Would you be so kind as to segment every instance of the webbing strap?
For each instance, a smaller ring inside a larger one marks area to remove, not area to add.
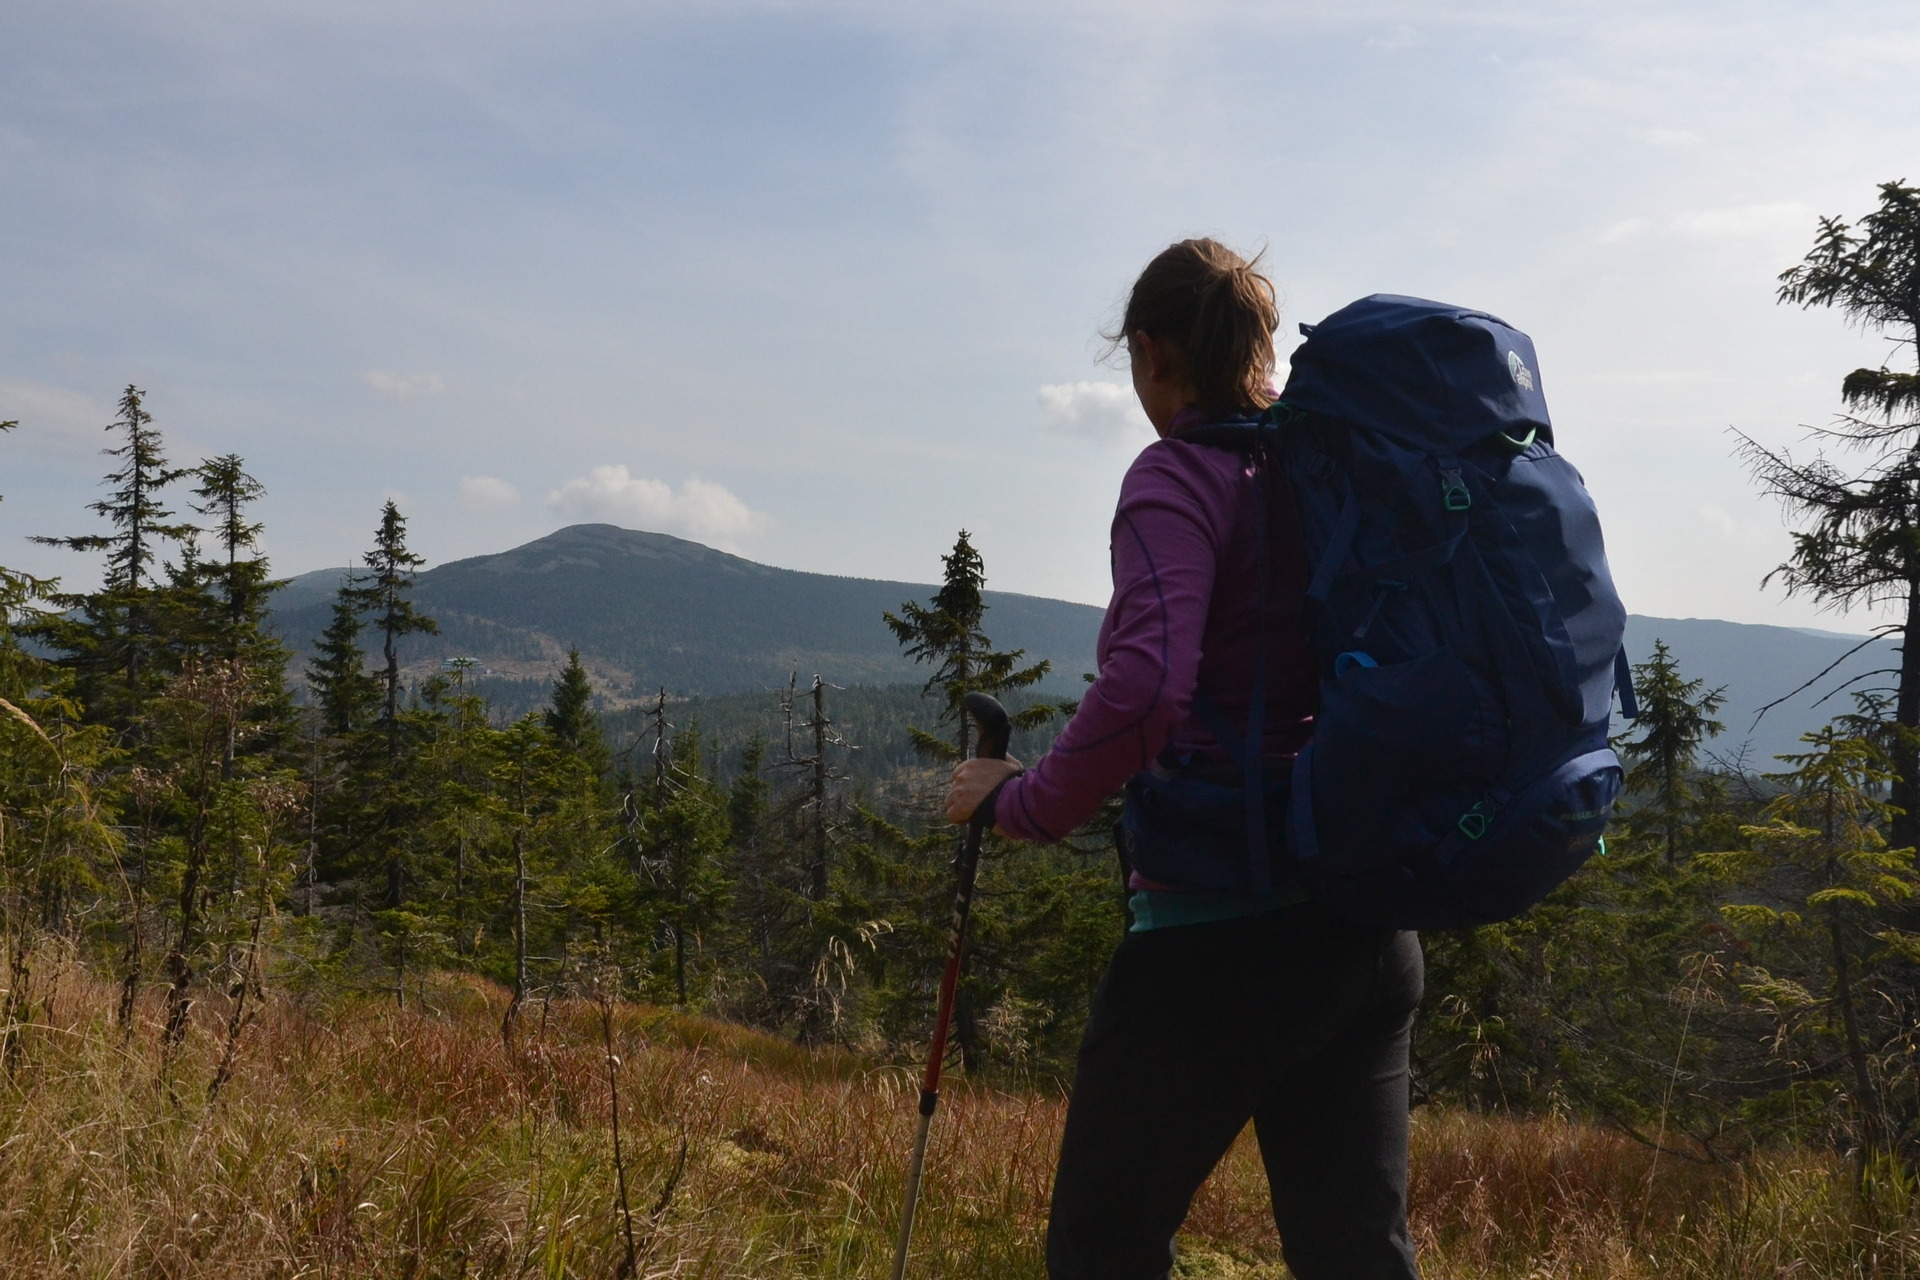
[[[1640,710],[1634,685],[1630,660],[1624,644],[1615,655],[1615,687],[1619,697],[1621,715],[1627,719],[1638,719]]]
[[[1313,812],[1312,760],[1314,746],[1310,743],[1296,756],[1292,766],[1287,819],[1291,849],[1294,857],[1301,862],[1310,862],[1319,857],[1320,852]]]
[[[1244,740],[1222,709],[1204,692],[1196,690],[1192,702],[1192,709],[1206,727],[1218,740],[1233,764],[1242,771],[1243,777],[1251,773],[1244,752]]]
[[[1350,490],[1337,517],[1307,592],[1309,599],[1323,602],[1328,599],[1334,582],[1351,551],[1360,522],[1361,512],[1358,496]]]
[[[1264,775],[1263,769],[1265,696],[1269,651],[1269,630],[1267,623],[1272,588],[1269,558],[1267,492],[1272,473],[1266,452],[1257,448],[1253,469],[1256,569],[1260,585],[1256,624],[1258,635],[1255,670],[1251,690],[1243,772],[1249,848],[1249,867],[1255,891],[1262,894],[1272,892],[1272,878],[1267,839]],[[1357,528],[1358,509],[1354,504],[1353,522]]]

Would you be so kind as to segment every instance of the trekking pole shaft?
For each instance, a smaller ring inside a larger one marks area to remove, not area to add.
[[[919,1120],[909,1171],[891,1280],[904,1280],[932,1117],[938,1105],[938,1092],[965,948],[965,940],[985,823],[977,818],[969,822],[956,864],[956,885],[948,953],[939,988],[938,1012],[919,1098]],[[980,725],[978,756],[1003,759],[1007,751],[1010,726],[1006,714],[996,701],[982,694],[968,694],[965,707]]]
[[[903,1280],[909,1252],[933,1111],[932,1107],[923,1105],[920,1115],[909,1170],[904,1204],[897,1241],[896,1255],[890,1280]]]

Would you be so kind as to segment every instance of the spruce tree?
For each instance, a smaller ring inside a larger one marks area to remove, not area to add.
[[[1633,665],[1632,674],[1641,712],[1632,729],[1638,737],[1623,737],[1615,745],[1627,767],[1624,786],[1636,803],[1629,820],[1634,830],[1655,832],[1669,864],[1675,864],[1684,833],[1706,799],[1696,777],[1703,742],[1725,728],[1713,717],[1724,701],[1724,688],[1705,690],[1702,679],[1684,680],[1669,648],[1659,639],[1648,662]]]
[[[380,723],[386,735],[389,758],[398,757],[401,677],[398,641],[413,633],[437,634],[437,622],[417,610],[410,597],[416,571],[425,561],[406,546],[406,522],[392,499],[385,502],[373,549],[362,556],[366,572],[343,590],[361,616],[381,638],[382,670],[382,695]]]
[[[1770,575],[1795,593],[1838,608],[1893,606],[1900,616],[1880,633],[1900,636],[1902,653],[1893,706],[1893,721],[1904,731],[1893,738],[1892,840],[1899,846],[1920,843],[1920,373],[1883,367],[1857,369],[1842,379],[1841,396],[1847,411],[1817,437],[1869,457],[1864,470],[1850,475],[1824,457],[1802,462],[1743,437],[1742,450],[1762,487],[1808,524],[1794,535],[1792,556]],[[1862,328],[1882,332],[1911,361],[1920,360],[1920,188],[1894,182],[1881,184],[1879,206],[1853,225],[1837,217],[1821,218],[1814,247],[1801,263],[1780,274],[1779,301],[1806,307],[1833,307]]]
[[[727,798],[705,773],[698,728],[690,727],[669,740],[662,719],[655,752],[655,775],[651,786],[646,787],[638,819],[638,868],[647,887],[645,897],[657,923],[675,1003],[686,1004],[693,990],[699,958],[693,953],[706,931],[721,923],[733,892],[723,863],[727,837]]]
[[[551,696],[551,706],[543,716],[546,728],[560,747],[577,755],[592,765],[597,772],[604,772],[608,762],[608,755],[598,719],[592,710],[593,686],[581,662],[578,647],[569,650],[568,663],[556,679]]]
[[[1856,1170],[1862,1180],[1897,1138],[1913,1139],[1914,1105],[1891,1094],[1910,1088],[1915,1060],[1911,1018],[1902,1012],[1907,975],[1898,971],[1920,958],[1920,935],[1897,926],[1920,888],[1913,847],[1890,848],[1884,834],[1891,807],[1881,798],[1891,778],[1886,757],[1873,743],[1829,727],[1803,736],[1804,751],[1781,757],[1792,771],[1768,776],[1782,790],[1744,832],[1751,849],[1710,857],[1736,881],[1720,913],[1746,937],[1753,963],[1742,985],[1747,998],[1776,1019],[1775,1052],[1796,1078],[1837,1084],[1852,1113]]]
[[[76,550],[106,552],[102,588],[92,593],[55,595],[52,601],[64,612],[37,621],[32,632],[60,655],[59,662],[75,673],[77,688],[91,716],[126,731],[162,674],[167,640],[158,627],[166,611],[157,571],[164,548],[191,535],[191,526],[173,521],[173,512],[164,505],[161,491],[188,473],[167,463],[161,438],[137,388],[129,384],[120,401],[120,414],[106,429],[124,433],[124,442],[103,451],[121,463],[105,477],[111,492],[89,508],[109,521],[113,533],[35,538],[35,542]]]
[[[195,510],[214,521],[209,528],[218,550],[218,559],[196,562],[195,580],[206,587],[213,607],[210,651],[231,666],[246,668],[260,701],[247,709],[241,721],[268,729],[262,744],[271,747],[291,725],[292,710],[285,686],[286,648],[272,629],[269,600],[282,584],[271,579],[268,562],[259,552],[258,537],[264,526],[248,518],[250,507],[265,495],[264,486],[245,471],[243,461],[236,453],[205,461],[195,469]],[[235,741],[229,741],[222,775],[233,776]]]
[[[406,546],[406,523],[393,500],[385,502],[373,549],[362,557],[366,572],[341,592],[382,640],[381,702],[376,727],[384,753],[384,775],[380,780],[378,843],[386,881],[384,904],[388,912],[398,912],[404,903],[407,872],[404,855],[406,795],[399,643],[406,635],[438,632],[438,624],[418,610],[410,598],[415,572],[425,561]]]
[[[316,643],[306,670],[306,679],[326,733],[340,739],[366,727],[380,701],[380,684],[366,669],[366,655],[358,641],[364,627],[348,587],[343,587],[335,599],[328,626]]]
[[[1045,677],[1052,665],[1047,660],[1021,667],[1025,650],[996,651],[981,626],[988,607],[984,600],[984,563],[963,528],[951,553],[942,557],[945,580],[929,604],[905,601],[897,614],[888,611],[883,618],[909,656],[934,667],[923,692],[942,698],[952,737],[948,741],[917,727],[910,730],[917,747],[938,760],[964,759],[969,754],[972,726],[962,707],[967,693],[976,691],[999,695],[1030,687]],[[1043,702],[1013,715],[1015,729],[1028,729],[1049,719],[1055,708]]]

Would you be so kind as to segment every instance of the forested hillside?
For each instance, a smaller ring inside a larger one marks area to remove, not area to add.
[[[675,696],[733,693],[784,686],[790,674],[820,675],[840,685],[892,684],[922,678],[879,622],[882,612],[929,596],[930,586],[800,572],[769,567],[674,537],[601,525],[574,525],[509,551],[431,567],[418,576],[413,598],[440,623],[438,635],[408,637],[402,659],[410,671],[431,670],[447,658],[471,657],[483,664],[474,677],[503,705],[519,710],[533,704],[576,646],[602,695],[616,705],[653,696],[662,685]],[[988,591],[988,632],[995,645],[1053,661],[1055,686],[1070,691],[1091,668],[1100,611],[1085,605]],[[346,570],[327,570],[301,576],[275,605],[275,627],[297,653],[307,651],[326,626],[332,596]]]
[[[506,552],[424,568],[415,581],[414,598],[439,624],[438,634],[406,636],[400,643],[403,667],[415,680],[433,674],[450,658],[476,660],[465,681],[504,715],[540,707],[573,646],[596,686],[596,706],[607,711],[651,700],[663,686],[671,698],[720,699],[697,715],[733,747],[740,744],[733,725],[777,729],[778,693],[795,674],[803,683],[816,674],[839,686],[904,686],[897,692],[858,695],[873,710],[854,739],[867,754],[856,767],[873,774],[880,759],[903,764],[909,749],[901,726],[914,713],[908,683],[925,679],[878,622],[882,612],[931,595],[934,586],[805,573],[766,566],[674,537],[601,525],[575,525]],[[1646,661],[1659,638],[1710,688],[1724,688],[1723,734],[1711,748],[1761,770],[1828,719],[1837,704],[1826,697],[1895,662],[1891,641],[1860,642],[1783,627],[1631,615],[1626,642],[1633,661]],[[1043,687],[1070,698],[1091,669],[1101,610],[1061,601],[988,590],[985,628],[995,645],[1053,663]],[[344,568],[304,573],[273,598],[273,626],[299,660],[326,628],[334,594],[350,571]],[[1756,723],[1760,708],[1784,699]]]

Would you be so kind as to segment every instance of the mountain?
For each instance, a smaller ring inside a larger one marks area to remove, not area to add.
[[[647,696],[663,685],[674,695],[719,694],[783,686],[796,670],[803,682],[816,672],[834,683],[873,685],[925,680],[927,670],[905,658],[880,616],[909,600],[926,601],[936,589],[928,585],[834,576],[774,568],[670,536],[589,523],[569,527],[507,552],[442,564],[418,575],[414,599],[440,625],[441,635],[407,638],[403,660],[417,673],[459,656],[479,659],[492,683],[538,682],[540,696],[570,646],[577,646],[596,684],[617,704]],[[1080,686],[1080,673],[1092,670],[1099,608],[989,590],[985,630],[999,649],[1018,648],[1054,662],[1053,686],[1063,692]],[[289,644],[304,652],[323,629],[344,568],[303,574],[279,594],[276,623]]]
[[[609,706],[631,705],[664,685],[675,697],[744,693],[781,687],[795,671],[803,683],[816,673],[841,686],[919,683],[927,671],[903,658],[880,614],[934,593],[931,585],[832,576],[770,567],[667,535],[592,524],[571,526],[510,551],[442,564],[419,575],[415,599],[442,626],[439,637],[409,637],[403,656],[414,675],[437,669],[448,657],[472,657],[482,664],[481,686],[509,713],[541,704],[569,646],[576,646]],[[1744,752],[1749,768],[1771,769],[1773,755],[1796,749],[1799,735],[1852,706],[1844,693],[1816,706],[1839,685],[1893,662],[1894,646],[1878,640],[1754,723],[1757,712],[1841,659],[1864,638],[1806,629],[1634,615],[1628,620],[1627,645],[1633,660],[1642,661],[1663,638],[1687,675],[1726,689],[1725,732],[1712,746],[1724,756]],[[1053,690],[1071,695],[1091,669],[1101,611],[1093,606],[991,591],[985,628],[996,645],[1054,661]],[[304,651],[324,627],[333,595],[347,570],[332,569],[301,575],[278,594],[277,623],[290,644]]]
[[[1898,659],[1897,647],[1889,641],[1797,628],[1696,619],[1668,619],[1629,615],[1625,640],[1630,657],[1639,662],[1651,654],[1656,639],[1664,640],[1686,678],[1699,678],[1708,689],[1724,686],[1726,700],[1717,717],[1726,729],[1708,748],[1725,760],[1744,753],[1747,770],[1763,772],[1779,768],[1774,756],[1800,750],[1799,735],[1821,726],[1835,715],[1855,709],[1847,689],[1890,685]],[[1786,700],[1760,716],[1762,707],[1778,698]],[[1811,680],[1810,688],[1789,698],[1789,694]]]

